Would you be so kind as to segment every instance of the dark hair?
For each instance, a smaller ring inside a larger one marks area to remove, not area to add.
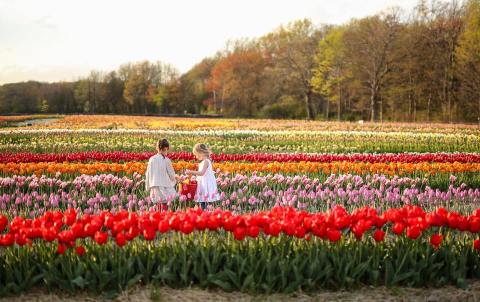
[[[166,139],[161,139],[160,141],[159,139],[157,146],[159,150],[163,150],[168,149],[170,145],[169,144],[168,140]]]

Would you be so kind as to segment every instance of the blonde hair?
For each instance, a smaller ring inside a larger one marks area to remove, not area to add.
[[[193,153],[199,155],[197,154],[202,154],[208,157],[210,156],[211,152],[210,148],[207,145],[199,143],[200,144],[196,144],[193,148]]]

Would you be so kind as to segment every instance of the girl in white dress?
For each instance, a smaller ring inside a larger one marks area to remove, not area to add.
[[[195,199],[200,205],[202,209],[206,209],[208,204],[219,200],[220,197],[218,192],[216,180],[213,169],[212,164],[210,157],[211,152],[209,148],[204,144],[196,144],[193,149],[193,152],[197,159],[201,161],[198,167],[198,171],[186,170],[185,173],[188,174],[195,175],[197,182],[197,189]]]

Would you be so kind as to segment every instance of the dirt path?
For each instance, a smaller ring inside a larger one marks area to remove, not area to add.
[[[276,294],[271,296],[263,295],[254,296],[242,293],[228,293],[220,291],[207,291],[199,289],[174,289],[166,287],[140,287],[123,293],[114,300],[120,302],[129,301],[133,302],[142,301],[184,301],[188,302],[205,301],[233,301],[237,302],[248,301],[294,301],[298,302],[307,301],[423,301],[453,301],[457,302],[470,301],[480,301],[480,281],[471,284],[469,290],[464,290],[453,287],[446,287],[434,289],[395,288],[375,287],[366,287],[349,292],[343,291],[332,292],[328,291],[311,294],[297,293],[289,295]],[[0,298],[0,302],[6,302],[35,301],[42,302],[65,301],[71,302],[76,301],[102,301],[106,298],[86,295],[81,295],[71,296],[60,294],[48,294],[44,292],[35,291],[27,294],[16,297],[12,297]]]

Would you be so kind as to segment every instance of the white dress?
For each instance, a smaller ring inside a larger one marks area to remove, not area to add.
[[[213,170],[211,161],[208,159],[204,159],[199,165],[198,170],[199,172],[203,170],[205,165],[208,165],[207,169],[204,175],[196,177],[197,183],[197,189],[195,198],[197,202],[213,202],[219,200],[220,198],[217,187],[216,179]]]

